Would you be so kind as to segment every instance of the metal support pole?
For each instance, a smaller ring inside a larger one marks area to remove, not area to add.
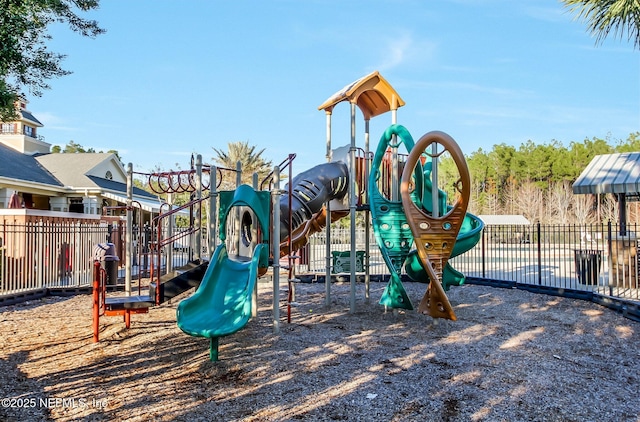
[[[331,228],[331,214],[330,216],[331,211],[330,202],[325,203],[326,209],[326,218],[325,237],[326,240],[325,245],[325,259],[326,263],[325,282],[325,306],[329,307],[331,303]]]
[[[293,245],[291,236],[292,232],[288,237],[288,257],[287,261],[288,267],[288,289],[287,312],[287,322],[291,324],[291,304],[296,301],[295,292],[295,268],[292,249]],[[290,182],[288,186],[287,196],[288,200],[288,209],[292,210],[293,184]],[[289,181],[293,180],[292,160],[295,155],[289,155],[288,176]],[[293,226],[292,215],[290,211],[289,215],[288,224],[290,230]]]
[[[280,247],[280,190],[280,178],[279,167],[275,166],[273,171],[274,179],[274,188],[272,192],[273,202],[272,200],[273,218],[273,237],[272,242],[273,264],[273,327],[274,333],[279,333],[280,329],[280,310],[279,305],[280,283],[279,279],[280,271],[279,259]]]
[[[201,262],[202,262],[202,227],[201,225],[202,221],[201,217],[202,211],[202,205],[200,201],[202,198],[202,155],[198,154],[196,157],[196,196],[195,198],[197,202],[195,206],[195,215],[194,226],[195,232],[194,247],[195,251],[194,258]]]
[[[400,200],[400,191],[399,180],[400,178],[399,171],[398,150],[397,135],[393,133],[391,143],[392,147],[391,152],[391,178],[390,195],[390,199],[392,202],[396,202]]]
[[[258,313],[258,278],[256,278],[255,285],[253,290],[252,297],[251,310],[251,314],[253,318],[257,317]],[[253,189],[257,191],[259,188],[258,174],[253,172],[252,179],[252,183]],[[255,243],[255,238],[251,243]]]
[[[171,215],[165,219],[166,235],[167,238],[172,238],[174,234],[175,224],[175,215]],[[167,258],[167,273],[173,272],[174,256],[174,249],[171,244],[166,248]],[[167,193],[167,201],[169,205],[169,211],[173,210],[173,205],[174,197],[173,193]],[[141,247],[140,243],[141,239],[138,240],[139,247]]]
[[[125,251],[125,292],[127,296],[131,296],[131,282],[132,276],[131,272],[132,258],[132,251],[133,227],[132,228],[133,220],[133,211],[132,207],[133,191],[133,167],[132,163],[128,163],[127,168],[127,190],[126,213]]]
[[[397,147],[392,150],[392,163],[391,186],[390,194],[391,196],[391,200],[399,200],[400,196],[398,178],[398,164]],[[397,124],[397,109],[395,108],[391,110],[392,124]],[[397,135],[393,134],[392,137],[392,143],[397,146]],[[398,314],[398,309],[393,309],[393,314],[397,316]],[[385,304],[385,313],[387,309]]]
[[[349,152],[350,161],[349,166],[349,171],[350,187],[349,192],[350,214],[350,233],[351,237],[350,260],[350,313],[355,313],[356,280],[356,245],[355,241],[356,233],[356,201],[355,178],[356,174],[355,167],[356,135],[356,127],[355,123],[356,115],[356,103],[351,103],[351,144]]]
[[[329,308],[331,301],[331,214],[330,203],[328,200],[325,206],[326,206],[325,247],[325,259],[326,263],[325,278],[325,306]],[[331,125],[332,121],[331,122],[332,115],[330,111],[326,111],[326,154],[327,162],[332,161],[331,139],[332,141]]]
[[[209,249],[211,255],[217,246],[217,195],[218,197],[217,188],[217,167],[213,166],[210,169],[210,187],[209,210],[208,222],[209,232]]]
[[[397,148],[392,148],[392,165],[391,180],[390,199],[393,201],[397,201],[400,199],[399,182],[399,168]],[[397,124],[397,117],[396,110],[392,110],[392,124]],[[392,144],[397,146],[397,135],[393,134],[392,137]]]
[[[369,210],[365,210],[365,253],[363,265],[365,266],[365,301],[369,303],[370,297],[370,270],[369,266],[370,258],[370,243],[369,245],[370,227],[369,219],[370,214]],[[366,118],[365,121],[365,128],[364,139],[365,145],[364,172],[363,182],[364,186],[360,188],[364,190],[364,202],[369,205],[368,191],[368,187],[367,185],[369,177],[369,163],[368,159],[370,146],[370,119]]]
[[[236,187],[239,187],[242,183],[242,165],[241,161],[237,161],[236,166]]]
[[[235,254],[239,254],[241,242],[240,238],[241,228],[240,207],[235,207],[234,215],[235,215],[234,231],[237,235],[235,237],[236,242],[234,246],[235,250]],[[236,188],[242,184],[242,165],[241,161],[237,161],[236,166]]]

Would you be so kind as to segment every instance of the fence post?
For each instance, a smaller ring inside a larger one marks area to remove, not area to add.
[[[542,259],[541,238],[541,225],[539,221],[538,220],[536,227],[537,232],[537,236],[538,264],[538,285],[542,285]]]
[[[43,259],[44,254],[43,250],[44,240],[44,224],[41,220],[36,226],[37,236],[37,250],[30,252],[36,255],[33,256],[34,264],[37,269],[36,273],[38,288],[42,289],[45,287],[44,276],[45,269]]]
[[[68,277],[67,286],[79,286],[79,281],[77,277],[75,277],[75,272],[79,268],[77,260],[79,250],[82,246],[82,223],[79,221],[69,223],[69,225],[73,228],[72,232],[73,236],[73,243],[68,245],[68,262],[66,262],[65,272]]]
[[[482,239],[481,247],[482,253],[481,255],[482,259],[481,263],[482,273],[482,277],[485,278],[486,276],[486,241],[487,227],[484,227],[486,228],[482,230],[482,234],[481,241]]]
[[[609,288],[609,296],[613,296],[613,289],[612,285],[613,279],[612,256],[613,252],[612,247],[612,224],[610,220],[607,223],[607,242],[608,258],[609,266],[608,264],[609,271],[607,284]]]

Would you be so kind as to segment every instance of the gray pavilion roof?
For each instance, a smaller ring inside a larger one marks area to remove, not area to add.
[[[622,194],[636,194],[640,193],[640,152],[631,152],[627,153],[604,154],[595,156],[575,181],[572,188],[574,194],[601,194],[605,193]]]

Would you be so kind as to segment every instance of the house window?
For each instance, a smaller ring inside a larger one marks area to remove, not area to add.
[[[24,135],[32,137],[35,137],[35,128],[25,125],[24,128]]]
[[[70,198],[69,203],[69,212],[76,213],[84,213],[84,209],[83,200],[82,198]]]
[[[112,180],[113,178],[111,171],[107,171],[105,175],[105,179]]]
[[[3,123],[1,127],[1,132],[4,133],[14,133],[14,129],[15,125],[14,123]]]

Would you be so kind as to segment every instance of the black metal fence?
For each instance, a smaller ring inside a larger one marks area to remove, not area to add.
[[[620,225],[610,223],[599,225],[543,225],[539,224],[528,226],[486,226],[481,239],[475,247],[451,261],[453,266],[470,278],[513,282],[518,284],[558,289],[594,292],[603,295],[636,301],[640,300],[638,277],[638,250],[637,229],[636,225],[626,226],[622,231]]]
[[[449,260],[453,267],[467,276],[467,282],[504,287],[513,287],[551,294],[575,297],[594,301],[625,313],[629,312],[640,318],[640,284],[638,272],[638,228],[635,224],[623,226],[612,223],[585,225],[489,225],[484,228],[481,239],[471,250]],[[316,233],[312,237],[307,248],[307,259],[298,266],[298,273],[326,274],[326,233]],[[389,274],[371,232],[367,237],[363,228],[356,231],[356,250],[364,250],[369,236],[369,270],[371,274]],[[350,238],[349,229],[334,229],[331,233],[331,251],[350,251]],[[334,273],[338,263],[334,253],[330,263]]]
[[[65,287],[90,285],[92,278],[92,265],[91,254],[94,245],[105,242],[108,232],[108,224],[98,221],[71,221],[49,222],[0,222],[0,295],[4,295],[35,291],[55,287]]]
[[[124,222],[113,221],[78,219],[77,220],[43,221],[30,222],[0,221],[0,304],[11,303],[45,293],[51,289],[66,289],[71,290],[91,287],[93,272],[94,247],[98,244],[109,242],[114,243],[114,250],[119,259],[117,263],[117,281],[123,282],[125,275],[125,249]],[[155,254],[153,233],[149,228],[133,229],[131,274],[135,281],[148,276],[151,264]],[[185,264],[196,255],[187,237],[183,238],[178,235],[179,241],[160,250],[162,269],[177,268]]]
[[[594,300],[625,312],[629,309],[636,313],[640,302],[637,226],[608,223],[593,225],[486,225],[480,240],[473,248],[450,260],[453,267],[467,276],[467,282],[522,288],[554,294],[560,294]],[[91,282],[91,254],[94,245],[110,239],[119,244],[118,255],[124,256],[123,227],[115,227],[104,222],[20,223],[0,223],[0,298],[7,295],[51,288],[89,286]],[[368,268],[370,274],[385,276],[389,273],[376,244],[373,232],[360,228],[352,240],[349,229],[332,229],[329,251],[325,232],[313,234],[296,266],[297,274],[324,274],[328,264],[332,273],[349,272],[349,261],[346,257],[354,240],[357,252],[357,272]],[[153,249],[150,245],[154,240],[151,231],[134,231],[134,252],[132,274],[144,274],[148,269]],[[169,262],[178,267],[196,254],[185,237],[160,251],[164,265]],[[124,276],[124,262],[120,261],[120,277]]]

